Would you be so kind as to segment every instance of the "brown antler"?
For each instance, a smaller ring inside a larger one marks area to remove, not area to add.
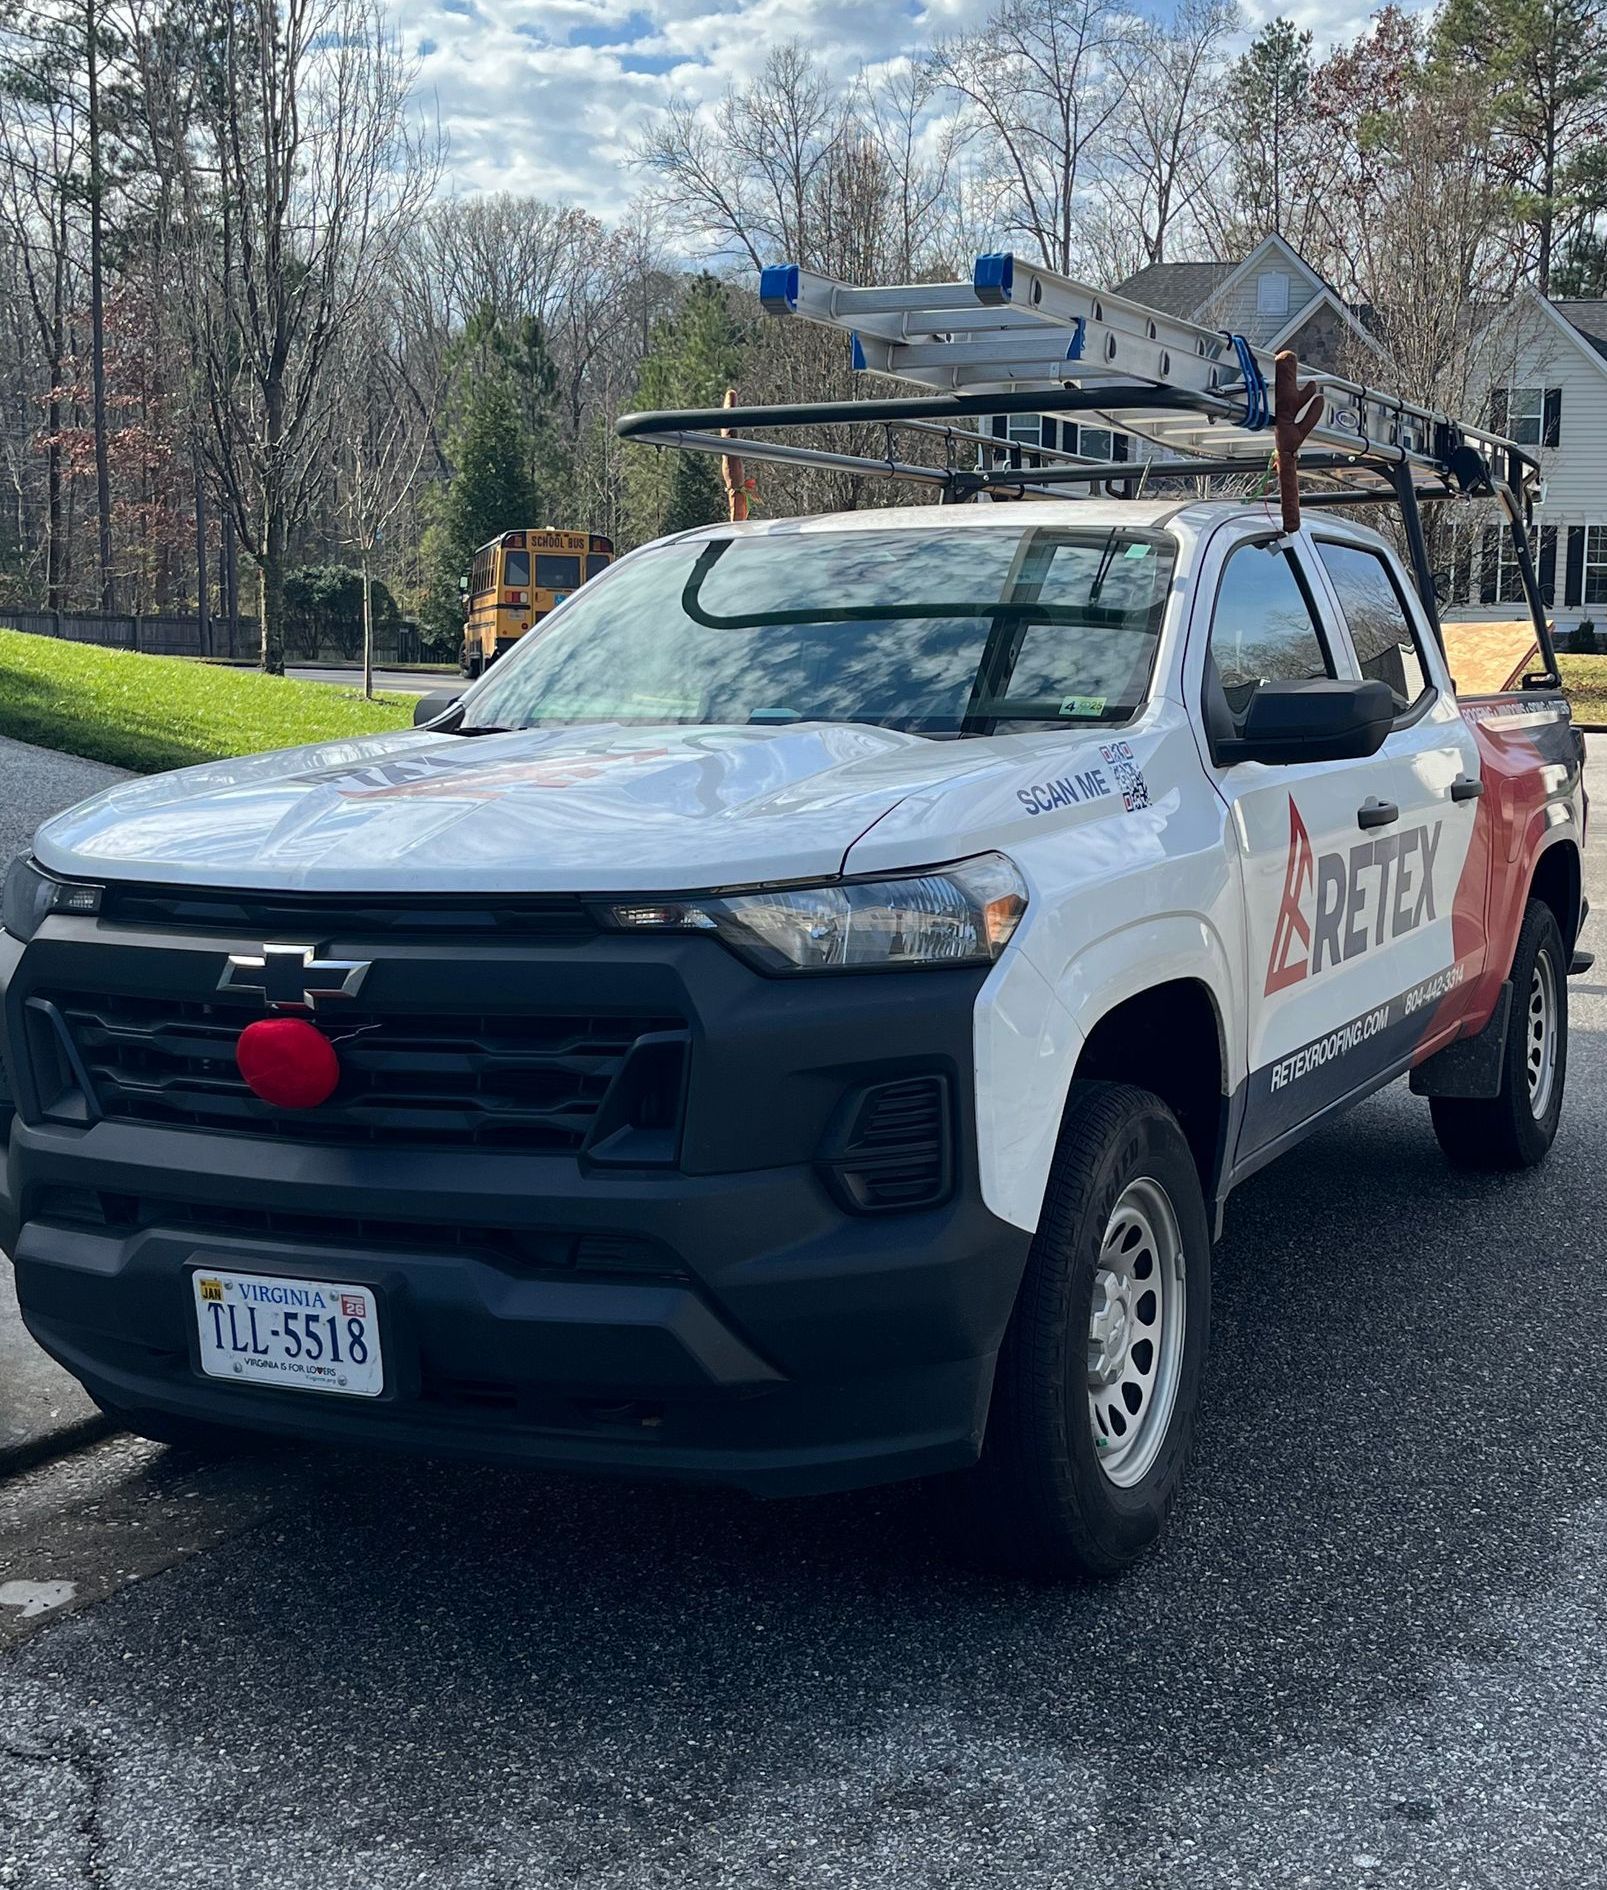
[[[722,476],[726,491],[729,517],[734,523],[748,519],[748,495],[743,461],[735,455],[723,455],[721,461]],[[735,388],[729,388],[725,391],[723,406],[730,409],[738,403]],[[721,437],[733,438],[730,428],[721,428]]]
[[[1274,418],[1275,452],[1283,529],[1289,534],[1298,530],[1301,522],[1297,451],[1321,419],[1324,403],[1321,389],[1312,383],[1298,382],[1298,358],[1292,350],[1280,350],[1275,357]]]

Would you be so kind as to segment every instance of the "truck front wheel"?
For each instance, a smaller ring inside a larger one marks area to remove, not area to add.
[[[1531,898],[1525,911],[1511,972],[1513,998],[1498,1094],[1488,1099],[1431,1097],[1432,1124],[1442,1150],[1454,1165],[1467,1169],[1512,1170],[1535,1166],[1546,1156],[1556,1135],[1562,1104],[1567,1062],[1567,960],[1556,916],[1545,902]]]
[[[1000,1357],[982,1459],[970,1475],[975,1547],[994,1564],[1036,1576],[1114,1575],[1143,1554],[1157,1539],[1175,1500],[1189,1455],[1209,1330],[1210,1234],[1200,1181],[1190,1149],[1170,1109],[1152,1093],[1111,1083],[1073,1084],[1038,1230]]]

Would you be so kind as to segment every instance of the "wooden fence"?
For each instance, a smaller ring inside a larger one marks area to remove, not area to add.
[[[254,659],[260,649],[256,621],[244,618],[234,625],[226,618],[212,617],[204,624],[198,616],[174,614],[127,615],[0,608],[0,627],[87,644],[159,655],[241,661]],[[426,660],[419,625],[406,622],[376,635],[375,662],[382,665],[411,665]],[[336,652],[324,645],[319,656],[361,663],[361,649],[353,656],[349,648]],[[307,659],[304,651],[286,651],[290,664]]]

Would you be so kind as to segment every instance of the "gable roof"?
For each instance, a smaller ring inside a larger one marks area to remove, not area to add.
[[[1607,299],[1560,299],[1555,301],[1554,306],[1564,319],[1602,356],[1607,357]]]
[[[1565,337],[1598,370],[1607,373],[1607,320],[1602,319],[1607,310],[1607,302],[1586,300],[1556,301],[1542,295],[1533,284],[1523,284],[1518,295],[1537,307],[1545,321]]]
[[[1116,293],[1160,311],[1185,319],[1193,319],[1215,290],[1237,272],[1238,264],[1213,262],[1180,262],[1150,264],[1117,286]]]

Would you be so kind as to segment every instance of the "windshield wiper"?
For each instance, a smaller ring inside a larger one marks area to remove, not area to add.
[[[1114,560],[1116,548],[1121,531],[1121,527],[1112,527],[1102,552],[1088,595],[1089,604],[1097,603],[1103,586]]]

